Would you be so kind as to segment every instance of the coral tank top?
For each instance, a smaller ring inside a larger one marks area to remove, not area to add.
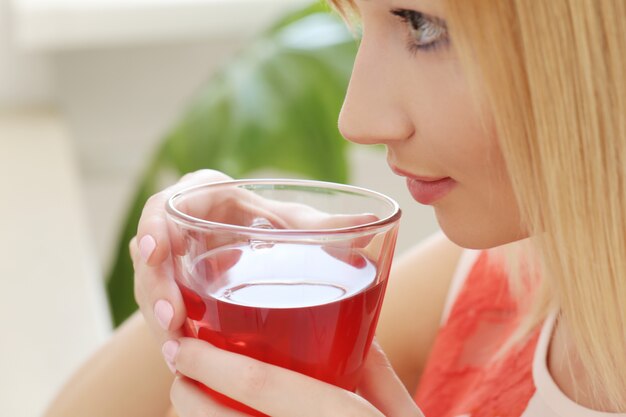
[[[551,314],[545,322],[514,347],[496,357],[500,349],[519,325],[522,315],[510,293],[505,271],[494,262],[489,262],[488,251],[465,250],[462,256],[450,289],[440,329],[414,398],[426,417],[626,417],[626,415],[594,411],[577,404],[563,394],[549,374],[546,360],[556,314]]]

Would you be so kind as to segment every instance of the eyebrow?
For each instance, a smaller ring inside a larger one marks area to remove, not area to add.
[[[410,4],[394,6],[393,8],[397,10],[411,10],[418,11],[425,14],[444,20],[443,7],[438,7],[441,3],[441,1],[410,0]],[[361,0],[366,2],[370,2],[370,0]]]
[[[412,10],[421,12],[435,17],[439,17],[441,20],[445,20],[442,16],[442,10],[438,7],[434,5],[441,2],[430,1],[416,0],[412,0],[418,3],[414,5],[410,5],[394,7],[396,9]],[[366,3],[375,3],[371,0],[356,0],[355,3],[361,2]]]

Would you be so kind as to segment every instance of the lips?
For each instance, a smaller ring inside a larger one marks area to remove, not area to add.
[[[425,205],[432,204],[446,195],[453,189],[457,182],[448,177],[439,180],[431,181],[423,181],[412,178],[407,178],[407,186],[414,199],[420,203]]]
[[[392,171],[398,175],[406,177],[407,186],[414,199],[421,204],[428,205],[432,204],[439,200],[449,193],[456,185],[456,181],[449,177],[435,177],[417,176],[402,170],[390,164]]]

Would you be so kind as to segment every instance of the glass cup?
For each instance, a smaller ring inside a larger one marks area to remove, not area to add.
[[[220,348],[293,370],[352,391],[356,390],[361,370],[373,338],[385,290],[394,251],[401,212],[396,202],[380,193],[352,186],[317,181],[278,179],[258,179],[212,183],[188,188],[171,197],[167,203],[168,225],[177,284],[183,296],[187,317],[185,332],[187,336],[200,338]],[[203,386],[206,391],[231,407],[258,416],[264,415],[210,390]]]

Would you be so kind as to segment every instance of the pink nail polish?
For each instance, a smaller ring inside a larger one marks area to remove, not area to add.
[[[172,305],[167,301],[161,299],[156,302],[154,308],[154,312],[156,320],[163,330],[168,330],[172,320],[174,313]]]
[[[166,361],[167,362],[172,365],[174,364],[174,360],[178,351],[179,347],[179,343],[178,342],[173,340],[169,340],[164,343],[162,347],[162,353]]]
[[[166,359],[166,364],[171,372],[175,375],[176,373],[176,369],[174,365],[168,361]]]
[[[146,236],[142,237],[139,243],[139,247],[141,256],[145,263],[147,262],[156,247],[156,242],[153,237],[149,235],[144,235]]]

